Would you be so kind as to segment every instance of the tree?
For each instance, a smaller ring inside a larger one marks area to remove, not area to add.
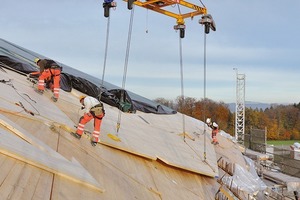
[[[272,104],[270,108],[266,108],[265,110],[259,109],[245,108],[245,133],[249,133],[251,127],[258,129],[263,129],[267,128],[267,139],[272,140],[283,139],[287,140],[294,139],[300,139],[300,103],[296,104],[290,105],[284,105]],[[155,99],[156,102],[162,104],[180,112],[187,115],[205,122],[206,118],[210,118],[214,121],[219,124],[220,129],[224,130],[225,132],[230,133],[234,136],[235,120],[235,113],[231,113],[227,105],[223,102],[216,102],[212,100],[207,98],[199,100],[190,97],[186,97],[178,96],[175,101],[169,100],[163,98],[159,98]]]
[[[162,98],[157,98],[153,100],[155,102],[159,104],[161,104],[173,109],[174,110],[178,109],[175,107],[174,101]]]

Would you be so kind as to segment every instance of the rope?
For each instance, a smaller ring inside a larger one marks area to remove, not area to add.
[[[121,120],[121,116],[122,110],[121,112],[122,106],[122,102],[123,104],[125,86],[127,73],[128,64],[129,54],[130,46],[132,31],[133,22],[134,12],[134,6],[132,10],[131,9],[131,14],[129,27],[127,43],[126,53],[125,60],[123,76],[122,87],[120,102],[120,106],[118,115],[117,128],[117,134],[120,128]]]
[[[148,33],[148,10],[147,8],[146,19],[146,31],[144,32]]]
[[[35,113],[34,113],[30,111],[30,112],[35,115],[40,115],[39,111],[38,110],[32,103],[33,102],[36,103],[36,101],[31,98],[28,94],[24,93],[23,94],[27,96],[29,99],[28,101],[25,97],[24,99],[24,96],[20,94],[13,84],[14,83],[11,83],[12,80],[11,79],[6,83],[5,84],[12,87],[17,94],[29,104],[30,104],[30,106],[37,112]],[[23,103],[19,101],[20,106],[19,104],[19,106],[23,108],[26,113],[28,111],[29,112],[29,110],[28,110],[21,104]],[[12,103],[13,102],[7,101],[9,102],[13,104],[17,105],[16,103]],[[1,99],[5,99],[1,97],[0,97]],[[30,102],[31,100],[32,102]]]
[[[205,9],[205,6],[201,0],[198,1],[202,4],[202,5]]]
[[[203,122],[205,122],[206,118],[206,112],[205,114],[206,110],[206,33],[204,33],[204,85],[203,83],[204,87],[204,96],[203,113],[203,118],[204,118]],[[203,133],[204,139],[204,161],[206,161],[206,125],[207,124],[203,123],[204,129],[204,135]]]
[[[184,90],[183,75],[183,69],[182,52],[182,39],[183,38],[179,37],[179,41],[180,55],[180,67],[181,83],[181,92],[182,102],[182,107],[181,105],[182,109],[185,104]],[[183,132],[183,139],[185,142],[185,133],[186,135],[185,128],[185,118],[184,114],[182,114],[182,118]]]
[[[181,91],[182,103],[181,105],[182,109],[185,104],[184,90],[183,75],[183,61],[182,56],[183,58],[182,53],[182,39],[183,38],[179,37],[179,46],[180,62],[180,68],[181,84]],[[183,140],[185,141],[186,136],[185,127],[185,118],[184,114],[182,114],[182,118],[183,132]],[[177,4],[178,11],[181,16],[181,12],[179,4]]]
[[[106,39],[105,49],[104,60],[103,67],[102,78],[100,86],[100,89],[99,100],[101,100],[102,93],[102,89],[103,87],[105,74],[106,66],[108,47],[109,36],[110,24],[110,17],[108,17],[107,20],[107,24]]]

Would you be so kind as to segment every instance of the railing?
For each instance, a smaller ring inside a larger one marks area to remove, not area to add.
[[[268,146],[267,150],[268,149],[272,149],[273,147],[273,152],[271,151],[267,151],[265,152],[274,156],[274,160],[273,161],[274,165],[277,169],[279,168],[281,172],[286,174],[300,178],[300,160],[295,159],[293,155],[298,152],[288,149],[290,147],[281,146],[283,147]]]
[[[251,127],[250,132],[249,134],[245,134],[244,141],[244,143],[245,147],[254,151],[273,156],[273,161],[271,165],[268,165],[269,168],[279,171],[285,174],[286,174],[300,178],[300,152],[292,150],[289,146],[274,146],[268,145],[266,144],[266,140],[267,130],[265,129],[255,129]]]

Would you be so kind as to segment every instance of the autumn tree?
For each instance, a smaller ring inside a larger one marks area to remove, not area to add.
[[[283,105],[273,104],[268,108],[264,109],[259,109],[245,108],[245,134],[249,133],[250,127],[258,129],[263,129],[267,128],[267,138],[270,140],[283,140],[300,139],[300,103],[296,104],[290,105]],[[194,118],[204,121],[208,118],[210,118],[219,124],[220,129],[224,130],[224,131],[233,135],[235,127],[235,113],[231,113],[228,107],[228,105],[223,102],[216,102],[208,98],[199,100],[190,97],[186,97],[178,96],[175,101],[158,98],[155,101]]]

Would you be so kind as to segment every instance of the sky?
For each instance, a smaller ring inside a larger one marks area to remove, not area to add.
[[[101,1],[95,0],[2,0],[0,10],[1,38],[8,41],[101,79],[103,73],[108,21],[110,26],[108,41],[107,57],[105,67],[104,80],[117,86],[122,87],[124,67],[127,66],[125,89],[150,99],[161,98],[174,100],[182,94],[181,87],[181,65],[183,70],[183,93],[185,97],[191,97],[199,100],[205,97],[218,102],[232,103],[236,102],[236,74],[245,74],[245,100],[264,103],[300,103],[300,97],[300,25],[300,0],[283,1],[277,0],[254,0],[250,1],[240,0],[201,0],[215,21],[217,30],[204,36],[204,27],[198,23],[201,16],[197,16],[192,19],[185,19],[185,38],[179,39],[179,33],[172,27],[177,24],[175,19],[137,6],[133,7],[134,13],[128,60],[126,60],[126,51],[129,35],[129,26],[131,11],[127,9],[127,3],[123,1],[117,1],[117,9],[110,9],[110,18],[105,18]],[[199,0],[190,0],[189,2],[202,6]],[[206,47],[206,57],[204,57],[204,47]],[[177,12],[178,7],[170,8]],[[180,60],[180,45],[182,52]],[[203,73],[206,65],[206,74]],[[204,85],[204,75],[206,80]]]

